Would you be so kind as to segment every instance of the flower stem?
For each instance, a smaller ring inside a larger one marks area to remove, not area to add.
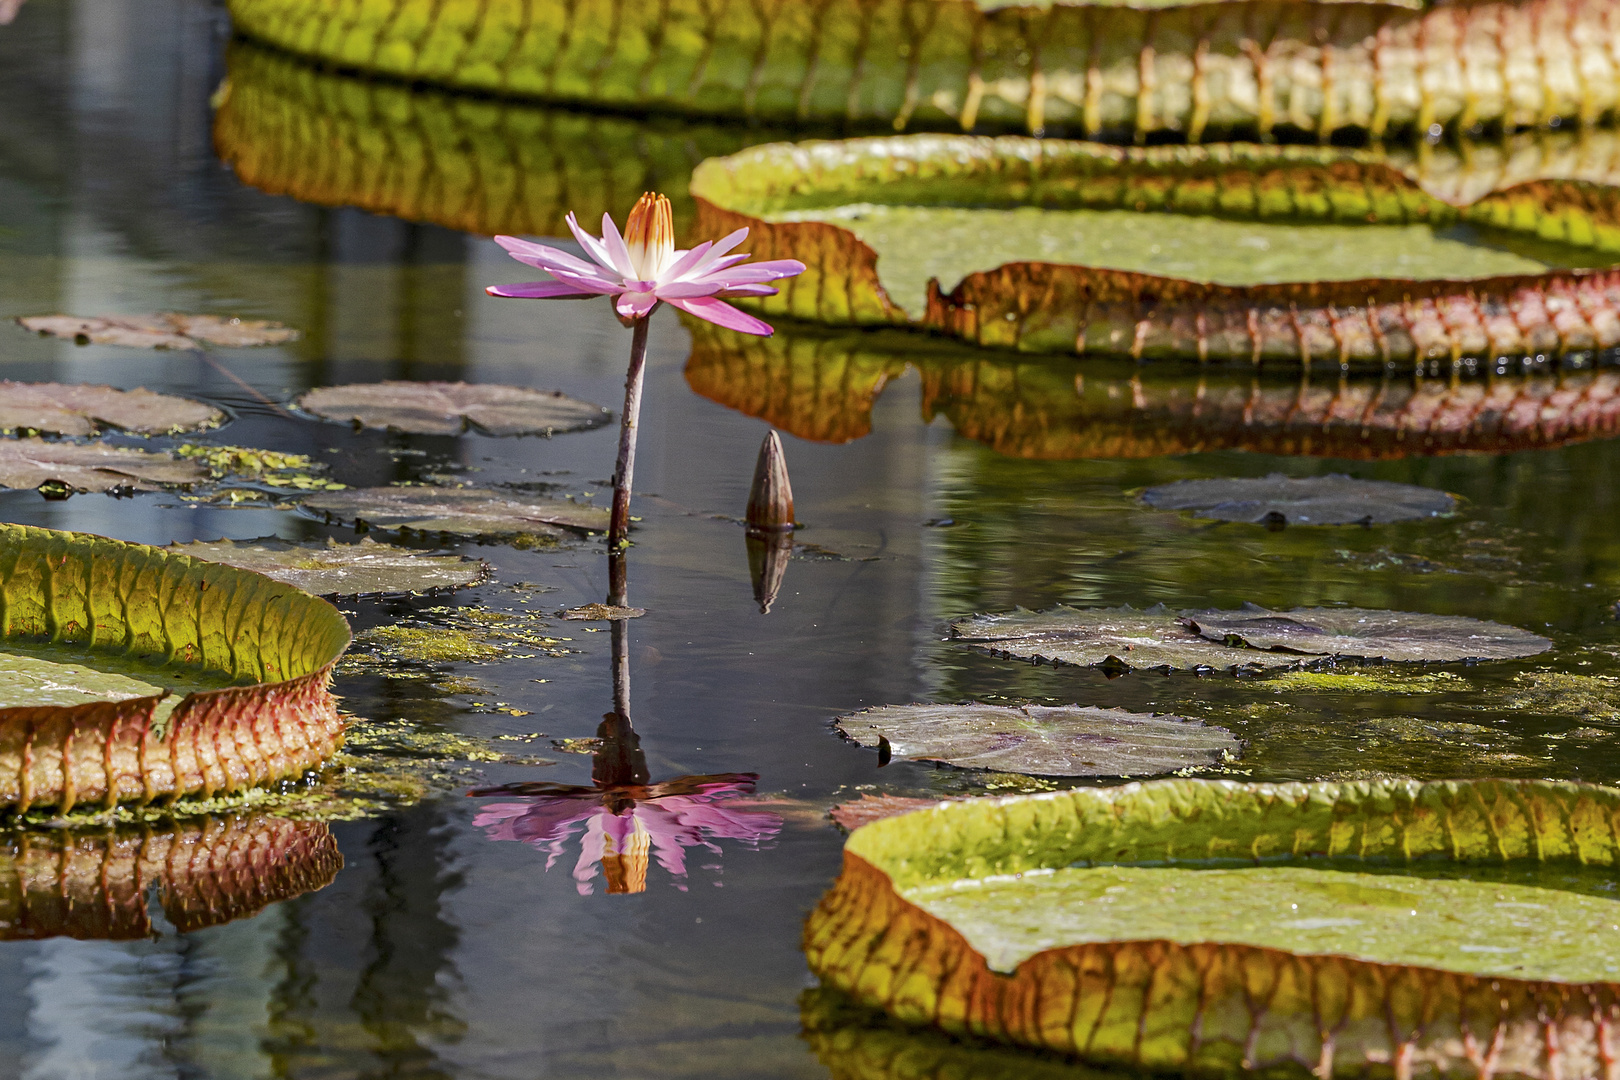
[[[618,552],[627,546],[634,463],[649,325],[649,317],[645,316],[634,321],[630,363],[627,374],[625,399],[621,419],[621,433],[614,482],[614,494],[608,539],[610,552]],[[609,602],[623,604],[623,597]]]

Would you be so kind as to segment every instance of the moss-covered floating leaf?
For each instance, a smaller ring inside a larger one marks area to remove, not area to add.
[[[1194,510],[1194,517],[1233,522],[1309,525],[1374,524],[1441,516],[1456,509],[1456,499],[1448,493],[1415,485],[1359,479],[1340,474],[1293,478],[1278,473],[1258,478],[1225,478],[1185,480],[1150,488],[1141,493],[1141,502],[1160,510]]]
[[[0,702],[0,806],[60,805],[64,813],[80,802],[150,801],[161,795],[228,793],[301,775],[335,753],[344,728],[327,688],[333,666],[350,641],[347,624],[333,606],[263,576],[158,549],[93,536],[0,524],[0,594],[5,602],[0,634],[11,653],[133,677],[159,687],[171,670],[179,681],[214,685],[188,694],[163,716],[161,694],[67,705],[40,703],[41,686],[15,686],[23,700]],[[98,686],[77,688],[88,697],[121,697]]]
[[[606,424],[612,415],[607,409],[553,391],[503,385],[438,382],[388,381],[314,389],[297,398],[297,406],[324,419],[351,422],[364,427],[395,430],[417,434],[458,435],[470,429],[495,436],[542,435],[593,428]]]
[[[1180,622],[1175,612],[1162,608],[1139,610],[1127,607],[1109,609],[1058,607],[1041,613],[1021,609],[1003,615],[978,615],[951,623],[952,640],[1012,657],[1080,666],[1120,666],[1133,668],[1212,669],[1286,667],[1297,663],[1297,658],[1253,650],[1237,650],[1203,637]]]
[[[72,436],[89,436],[107,427],[144,435],[170,434],[216,427],[226,419],[224,411],[183,397],[157,393],[142,388],[124,390],[102,385],[45,383],[21,383],[0,380],[0,431],[27,430]]]
[[[1501,780],[1279,785],[1173,780],[939,805],[858,828],[846,845],[844,872],[807,924],[805,944],[811,967],[824,981],[901,1020],[1075,1054],[1091,1062],[1200,1074],[1319,1069],[1348,1077],[1405,1053],[1442,1076],[1473,1074],[1472,1047],[1492,1046],[1499,1069],[1544,1077],[1568,1060],[1596,1061],[1610,1052],[1602,1019],[1620,1005],[1620,903],[1612,894],[1620,791],[1575,783]]]
[[[487,564],[458,555],[426,553],[376,542],[364,536],[358,544],[342,544],[329,538],[324,544],[300,544],[274,538],[245,542],[225,540],[171,545],[175,550],[195,558],[251,570],[319,596],[347,597],[420,594],[454,590],[480,584],[490,576]]]
[[[64,936],[81,939],[140,940],[154,935],[149,905],[155,885],[167,920],[183,933],[252,916],[271,904],[326,887],[344,864],[335,839],[326,824],[253,814],[187,819],[136,829],[41,830],[0,835],[0,939],[17,940]]]
[[[1150,776],[1215,765],[1238,758],[1244,744],[1228,730],[1186,718],[1080,706],[997,706],[972,703],[961,705],[927,705],[882,706],[839,718],[836,725],[847,736],[862,746],[877,746],[886,738],[894,756],[913,760],[938,761],[962,767],[1038,775],[1069,776]]]
[[[36,489],[49,484],[48,491],[65,495],[75,492],[108,492],[130,490],[159,490],[165,486],[193,484],[209,478],[206,471],[193,462],[181,460],[168,453],[110,446],[98,443],[83,444],[27,438],[0,440],[0,488]]]
[[[1418,662],[1522,658],[1546,651],[1553,645],[1549,639],[1511,626],[1464,617],[1350,608],[1316,608],[1277,612],[1253,606],[1237,611],[1202,611],[1185,613],[1184,624],[1211,640],[1244,645],[1252,649],[1285,651],[1297,654]]]
[[[579,532],[606,531],[609,521],[608,510],[569,501],[528,497],[491,489],[400,486],[356,489],[337,492],[324,492],[303,499],[302,506],[338,519],[384,529],[407,528],[424,532],[439,532],[469,536],[513,537],[520,536],[561,537],[566,529]]]
[[[236,477],[276,488],[290,488],[303,491],[320,490],[344,490],[347,485],[335,482],[326,475],[328,465],[305,455],[281,451],[216,444],[186,444],[176,447],[174,453],[179,457],[206,466],[209,477],[215,480]]]
[[[85,344],[112,345],[140,348],[189,350],[209,347],[234,348],[281,344],[297,340],[300,332],[274,322],[204,315],[163,313],[154,315],[115,315],[84,317],[64,315],[21,317],[17,320],[23,327],[41,334],[59,337]]]

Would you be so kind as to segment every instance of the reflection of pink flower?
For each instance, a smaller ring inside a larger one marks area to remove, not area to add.
[[[12,22],[20,11],[25,0],[0,0],[0,25],[6,25]]]
[[[754,848],[776,837],[783,820],[774,813],[736,809],[715,804],[753,791],[755,774],[721,774],[680,778],[659,784],[583,787],[543,784],[521,785],[523,791],[543,790],[514,800],[487,804],[475,817],[474,824],[484,828],[489,839],[521,841],[548,852],[547,870],[555,864],[578,825],[584,823],[581,851],[572,875],[582,896],[591,893],[598,863],[605,869],[609,893],[644,892],[649,850],[684,891],[686,849],[699,846],[719,854],[718,839],[741,840]],[[506,794],[500,788],[471,794]]]

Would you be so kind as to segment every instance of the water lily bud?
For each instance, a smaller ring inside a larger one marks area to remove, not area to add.
[[[772,429],[765,438],[758,457],[745,516],[745,521],[750,532],[769,534],[790,532],[795,528],[793,495],[781,442],[777,433]]]

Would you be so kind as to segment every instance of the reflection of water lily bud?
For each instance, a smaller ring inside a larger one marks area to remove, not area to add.
[[[676,888],[686,890],[685,850],[700,846],[719,854],[718,839],[739,840],[756,849],[774,838],[783,823],[778,815],[764,811],[731,808],[718,803],[753,792],[757,774],[720,774],[683,777],[657,784],[578,787],[546,783],[518,784],[470,792],[475,796],[515,795],[519,798],[486,804],[473,819],[489,839],[521,841],[546,852],[548,871],[562,855],[579,826],[585,826],[573,875],[581,895],[591,894],[598,863],[602,866],[610,894],[645,891],[649,854],[675,879]]]

